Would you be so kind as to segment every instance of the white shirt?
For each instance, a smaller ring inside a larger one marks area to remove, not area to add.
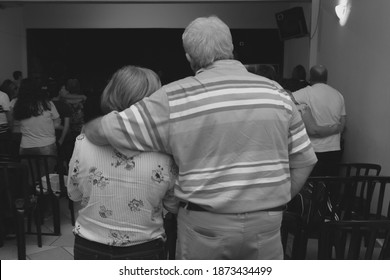
[[[170,212],[177,213],[178,201],[173,194],[174,185],[178,171],[173,159],[169,156],[161,153],[147,152],[138,153],[134,156],[121,154],[109,146],[95,146],[82,134],[77,137],[74,152],[69,165],[69,173],[67,185],[69,197],[75,201],[81,201],[81,209],[75,225],[74,232],[83,238],[100,243],[115,246],[130,246],[150,241],[159,238],[165,239],[165,232],[163,226],[163,216],[162,212],[163,206]]]
[[[341,117],[346,115],[344,99],[340,92],[326,84],[318,83],[312,86],[308,86],[293,93],[293,95],[297,102],[307,104],[311,109],[313,116],[319,126],[332,125],[339,122]],[[330,136],[321,138],[315,137],[310,137],[310,139],[314,148],[315,152],[324,152],[340,150],[340,134],[335,134]]]
[[[6,114],[10,109],[10,103],[8,95],[5,93],[0,91],[0,133],[5,132],[7,131],[8,127],[8,122]]]
[[[56,141],[54,122],[55,119],[59,118],[59,115],[54,104],[50,100],[50,104],[51,108],[50,111],[44,111],[41,115],[37,116],[33,116],[27,119],[20,120],[20,129],[22,136],[20,147],[25,148],[44,147],[55,143]]]

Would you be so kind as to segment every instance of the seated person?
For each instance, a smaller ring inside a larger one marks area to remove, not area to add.
[[[122,154],[110,146],[97,146],[91,143],[82,133],[77,138],[73,155],[70,162],[68,180],[67,184],[69,196],[73,201],[81,201],[82,208],[79,213],[74,230],[75,236],[74,259],[161,259],[165,258],[164,247],[166,236],[163,225],[163,206],[172,213],[177,213],[178,201],[173,195],[173,190],[177,172],[177,168],[171,156],[155,152],[148,152],[130,151],[126,154]],[[157,75],[152,70],[133,66],[127,66],[122,68],[115,73],[103,92],[101,100],[102,112],[106,114],[112,111],[122,111],[159,89],[161,85]]]

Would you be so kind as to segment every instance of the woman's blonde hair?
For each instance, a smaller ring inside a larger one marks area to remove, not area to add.
[[[115,72],[102,94],[101,99],[101,108],[103,113],[106,114],[114,110],[118,111],[122,111],[139,101],[145,97],[149,96],[161,87],[161,83],[157,74],[153,71],[149,69],[135,66],[125,66]]]

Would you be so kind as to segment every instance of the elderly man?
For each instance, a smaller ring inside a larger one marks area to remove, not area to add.
[[[187,59],[196,75],[164,86],[154,94],[124,111],[111,113],[86,125],[85,131],[88,138],[95,143],[101,145],[110,144],[121,152],[126,150],[157,151],[172,154],[179,168],[179,185],[174,194],[182,201],[178,216],[178,237],[176,259],[281,259],[283,255],[280,237],[280,228],[284,206],[301,188],[317,160],[299,113],[289,97],[282,92],[279,85],[268,79],[248,72],[241,63],[233,59],[233,44],[229,27],[218,18],[213,16],[197,18],[187,26],[182,37]]]
[[[307,104],[310,109],[317,124],[323,126],[331,126],[336,123],[340,124],[337,133],[325,135],[318,135],[309,133],[310,138],[317,156],[318,162],[312,173],[313,176],[333,176],[337,175],[337,164],[341,159],[341,155],[340,138],[345,126],[346,118],[346,113],[344,99],[341,93],[327,84],[327,69],[322,65],[315,65],[310,70],[310,83],[311,85],[292,93],[298,103]]]

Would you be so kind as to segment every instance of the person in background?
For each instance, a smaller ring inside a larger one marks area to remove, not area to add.
[[[186,27],[182,37],[186,57],[195,75],[166,85],[150,96],[121,112],[112,112],[85,125],[85,132],[88,139],[98,145],[110,145],[124,154],[130,150],[157,151],[172,154],[179,168],[179,183],[175,188],[175,194],[181,201],[178,216],[178,234],[176,259],[283,259],[283,252],[280,236],[280,229],[283,211],[287,202],[299,192],[317,160],[298,110],[289,97],[272,81],[247,71],[244,65],[233,59],[233,42],[229,27],[216,16],[197,18]]]
[[[315,135],[309,136],[318,159],[318,163],[313,170],[312,176],[335,176],[338,174],[337,165],[341,160],[341,156],[340,137],[345,127],[346,119],[346,113],[344,99],[341,93],[327,84],[328,71],[323,65],[315,65],[310,70],[310,81],[311,85],[292,93],[296,101],[300,104],[305,104],[309,107],[313,117],[318,125],[325,126],[332,126],[338,122],[340,125],[336,133],[327,136]]]
[[[275,69],[272,65],[268,64],[262,64],[257,67],[255,71],[255,74],[265,77],[271,80],[275,81],[279,80],[277,78],[277,73]]]
[[[82,128],[84,124],[84,104],[87,98],[82,92],[80,83],[78,79],[68,79],[65,85],[60,89],[59,96],[59,100],[63,101],[69,105],[71,109],[70,125],[69,127],[68,138],[63,150],[65,159],[68,163],[72,154],[76,138],[81,132]]]
[[[9,79],[5,79],[7,80],[4,80],[0,87],[0,91],[1,91],[7,94],[9,98],[10,101],[15,98],[16,98],[17,94],[17,85],[11,80]]]
[[[91,143],[82,133],[77,138],[73,155],[71,159],[67,186],[70,199],[81,202],[82,208],[79,213],[74,230],[75,236],[74,259],[161,259],[165,258],[164,249],[165,234],[163,226],[163,206],[171,212],[177,213],[178,202],[173,194],[173,189],[176,178],[177,170],[172,157],[161,153],[132,151],[128,150],[123,153],[109,146],[97,146]],[[149,69],[132,66],[126,66],[115,72],[103,93],[101,99],[101,106],[104,113],[123,110],[157,90],[161,85],[156,73]]]
[[[0,91],[0,138],[9,137],[9,129],[12,125],[12,119],[10,111],[10,101],[8,96],[6,92]]]
[[[32,154],[57,155],[56,139],[55,134],[55,127],[60,126],[60,120],[59,115],[54,104],[48,99],[47,88],[43,88],[41,85],[30,79],[23,79],[20,88],[17,100],[13,109],[13,116],[15,120],[19,121],[20,125],[20,129],[22,136],[20,146],[20,154]]]
[[[59,95],[59,91],[57,82],[53,79],[49,78],[47,82],[47,88],[50,100],[52,101],[56,108],[60,116],[61,122],[60,126],[56,127],[56,136],[57,142],[56,140],[57,145],[58,153],[61,158],[65,160],[67,165],[70,159],[70,155],[67,159],[66,154],[70,154],[74,151],[66,151],[69,146],[73,149],[73,145],[69,136],[70,120],[72,113],[71,107],[65,102],[60,99]]]
[[[303,65],[298,65],[293,68],[293,69],[291,78],[283,81],[282,85],[284,89],[290,92],[294,92],[305,87],[310,85],[309,83],[306,79],[306,71]]]
[[[17,87],[16,89],[16,93],[20,92],[19,91],[20,85],[21,87],[21,82],[23,79],[23,75],[21,71],[17,70],[18,71],[14,71],[12,75],[14,80],[14,84],[15,83]]]

